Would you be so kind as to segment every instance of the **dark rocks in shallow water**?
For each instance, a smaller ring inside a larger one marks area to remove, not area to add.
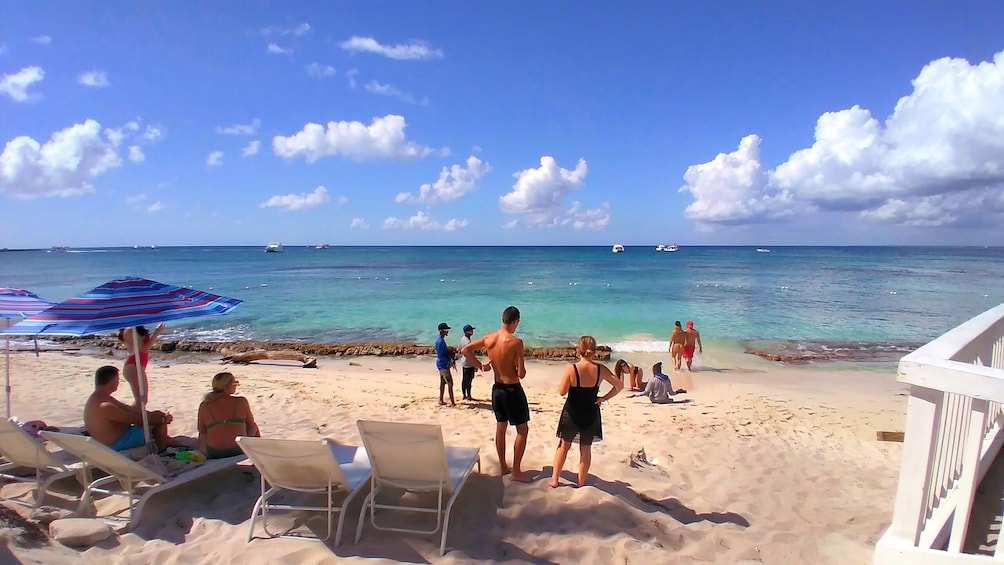
[[[831,360],[837,356],[827,354],[807,352],[794,352],[770,351],[759,349],[750,349],[745,352],[772,361],[790,363],[807,363],[813,361]]]
[[[361,356],[404,356],[435,355],[435,348],[431,345],[383,342],[347,343],[313,343],[289,341],[261,341],[250,340],[227,342],[179,341],[166,341],[155,344],[154,349],[164,352],[219,353],[225,349],[235,353],[247,352],[257,350],[293,350],[312,356],[356,357]],[[577,358],[575,348],[571,346],[562,347],[526,347],[526,358],[542,360],[571,361]],[[83,346],[122,349],[121,342],[113,338],[93,336],[89,337],[54,337],[53,341],[67,342]],[[609,346],[599,345],[594,359],[598,361],[608,361],[611,357],[611,350]],[[484,356],[484,350],[478,353]]]

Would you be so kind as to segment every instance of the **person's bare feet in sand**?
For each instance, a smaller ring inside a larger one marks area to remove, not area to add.
[[[551,481],[548,485],[552,488],[558,488],[560,485],[561,487],[560,481]]]
[[[444,401],[440,400],[439,403],[440,406],[444,406],[447,404]]]
[[[504,476],[511,473],[511,468],[505,466],[501,468],[500,476]]]
[[[510,477],[510,481],[525,483],[531,483],[534,479],[523,472],[513,472]]]

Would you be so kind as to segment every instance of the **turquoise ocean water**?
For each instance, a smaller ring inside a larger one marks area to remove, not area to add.
[[[664,351],[672,322],[693,319],[708,344],[737,349],[748,345],[816,351],[843,351],[849,358],[892,359],[1004,300],[1004,248],[840,247],[778,247],[765,254],[751,247],[683,247],[676,253],[656,252],[654,246],[636,246],[616,255],[606,247],[287,247],[283,253],[264,253],[262,247],[182,247],[0,252],[0,286],[25,288],[51,300],[64,300],[120,276],[138,276],[242,299],[246,302],[230,314],[174,324],[171,329],[202,339],[290,339],[317,342],[389,341],[431,343],[441,320],[456,328],[470,322],[482,333],[498,327],[501,310],[512,303],[523,312],[519,332],[529,345],[568,345],[581,334],[591,334],[618,351]]]

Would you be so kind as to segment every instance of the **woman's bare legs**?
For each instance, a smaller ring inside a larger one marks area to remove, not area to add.
[[[137,408],[141,407],[141,396],[139,392],[137,367],[134,363],[129,363],[124,366],[122,374],[125,379],[129,384],[133,395],[134,401],[133,406]],[[147,399],[148,400],[149,383],[148,379],[144,379],[144,387],[142,397],[144,407]]]
[[[556,450],[553,465],[552,479],[550,485],[553,489],[559,486],[559,478],[569,450],[571,445],[569,441],[560,440],[559,444]]]
[[[591,463],[591,445],[585,444],[580,444],[580,459],[578,471],[578,486],[581,487],[585,485]]]

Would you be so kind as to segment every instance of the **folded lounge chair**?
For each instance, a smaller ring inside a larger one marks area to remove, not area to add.
[[[113,450],[91,437],[43,431],[39,434],[59,446],[88,465],[106,471],[110,475],[96,480],[86,487],[77,511],[81,516],[93,493],[114,494],[129,497],[129,529],[133,528],[139,521],[144,507],[149,498],[155,494],[232,467],[246,458],[242,455],[223,459],[210,460],[175,476],[167,477],[153,471]],[[120,482],[123,492],[108,490],[100,487],[115,482]],[[150,486],[140,486],[141,482],[154,483]],[[144,489],[141,495],[137,493],[137,489]]]
[[[359,447],[335,445],[326,440],[302,441],[298,440],[266,439],[254,437],[237,437],[237,443],[261,474],[261,495],[253,507],[247,541],[252,539],[257,517],[260,511],[264,530],[271,537],[303,538],[303,536],[273,534],[267,530],[267,513],[271,510],[301,510],[327,513],[327,534],[321,541],[329,539],[332,532],[332,515],[336,512],[340,513],[334,544],[339,545],[347,507],[365,484],[370,475],[370,463],[365,450]],[[309,506],[281,505],[270,502],[271,498],[283,490],[326,495],[325,506]],[[335,505],[334,496],[345,491],[346,496],[340,505]]]
[[[54,481],[74,475],[84,464],[74,460],[65,453],[52,453],[47,450],[43,443],[31,436],[15,423],[7,419],[0,418],[0,453],[8,462],[0,464],[0,478],[21,482],[30,482],[36,482],[34,508],[41,506],[48,488]],[[14,475],[10,472],[20,468],[35,469],[34,478]]]
[[[480,473],[479,448],[445,447],[440,426],[432,425],[368,421],[359,420],[357,424],[372,467],[372,490],[364,500],[357,529],[356,542],[361,538],[367,507],[370,511],[370,523],[378,530],[432,534],[442,528],[441,555],[445,554],[446,541],[450,512],[460,490],[476,464]],[[436,528],[429,530],[398,528],[377,525],[375,518],[375,509],[435,513],[437,518]],[[397,489],[415,493],[438,493],[437,507],[404,506],[377,502],[377,497],[384,488]],[[445,511],[443,507],[444,496],[448,498]]]

